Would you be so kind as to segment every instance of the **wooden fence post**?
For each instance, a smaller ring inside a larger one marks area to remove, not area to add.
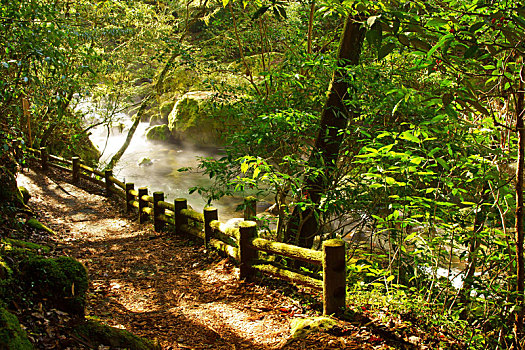
[[[41,147],[40,149],[41,165],[42,170],[46,171],[48,168],[48,155],[47,151],[45,147]]]
[[[253,276],[253,271],[251,267],[251,261],[257,257],[257,251],[251,247],[251,240],[255,237],[257,233],[256,224],[254,221],[244,221],[239,224],[239,251],[240,275],[240,279],[249,279]]]
[[[154,228],[155,232],[161,232],[165,226],[165,225],[164,221],[157,218],[161,215],[165,214],[165,209],[159,206],[158,203],[160,201],[164,201],[164,193],[162,192],[154,192],[153,195],[154,206],[153,208],[154,224]]]
[[[76,184],[77,183],[78,183],[80,175],[80,158],[78,157],[72,157],[72,182]]]
[[[113,184],[109,178],[113,176],[113,174],[112,170],[105,170],[104,174],[105,180],[105,193],[108,198],[111,194],[111,189],[113,186]]]
[[[206,207],[208,208],[204,208],[204,233],[205,237],[204,242],[205,246],[207,246],[212,236],[213,230],[211,226],[210,225],[211,221],[216,220],[218,220],[218,212],[216,208],[212,207]]]
[[[256,208],[257,200],[254,196],[251,196],[244,198],[244,219],[245,221],[250,220],[255,220],[256,214]]]
[[[323,242],[323,315],[340,314],[345,306],[346,298],[346,269],[345,244],[343,240],[339,239],[334,239]]]
[[[181,214],[181,210],[186,209],[187,209],[187,200],[183,198],[178,198],[174,200],[175,216],[175,233],[178,234],[182,234],[182,230],[181,229],[182,225],[187,225],[188,221],[187,217],[186,217]]]
[[[143,210],[144,208],[148,206],[147,202],[142,199],[142,196],[148,195],[148,191],[147,187],[140,187],[138,190],[138,200],[139,206],[138,210],[139,212],[139,223],[141,224],[145,222],[146,222],[148,215]]]
[[[134,199],[134,196],[129,192],[132,190],[134,190],[134,183],[125,183],[126,197],[126,211],[127,213],[131,212],[133,207],[131,203]]]

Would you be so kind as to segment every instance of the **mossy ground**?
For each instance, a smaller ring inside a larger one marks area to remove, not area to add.
[[[10,313],[4,308],[0,306],[0,349],[16,350],[20,350],[33,349],[33,346],[29,340],[28,340],[26,332],[23,330],[16,316]]]

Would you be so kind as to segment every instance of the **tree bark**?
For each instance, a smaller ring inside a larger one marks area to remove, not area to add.
[[[350,15],[346,20],[341,38],[337,57],[338,65],[332,76],[329,94],[322,113],[319,130],[314,147],[309,159],[309,166],[324,169],[320,174],[306,176],[304,189],[314,206],[319,204],[323,193],[328,189],[337,166],[337,161],[343,138],[342,130],[346,129],[349,119],[358,116],[358,111],[349,107],[345,102],[349,100],[351,87],[345,73],[345,67],[359,64],[359,60],[366,30],[362,23]],[[285,242],[297,241],[300,246],[309,247],[313,244],[314,236],[319,232],[319,223],[318,216],[314,209],[308,209],[302,212],[296,206],[288,225]]]
[[[517,279],[516,284],[516,290],[517,294],[516,301],[517,310],[515,316],[515,323],[514,328],[516,344],[519,346],[519,342],[523,336],[524,309],[524,283],[525,279],[524,250],[524,236],[523,217],[524,213],[523,192],[524,188],[523,179],[523,174],[525,163],[525,129],[524,122],[525,114],[524,97],[525,93],[524,88],[524,70],[523,67],[520,76],[521,80],[519,86],[519,90],[517,94],[516,105],[516,127],[518,135],[518,155],[516,175],[516,208],[515,227]]]

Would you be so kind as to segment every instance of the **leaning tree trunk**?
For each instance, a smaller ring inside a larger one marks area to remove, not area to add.
[[[104,169],[106,170],[113,169],[116,164],[120,159],[127,149],[141,120],[148,105],[148,102],[152,99],[153,94],[148,94],[141,103],[140,107],[137,113],[134,118],[134,121],[128,132],[127,136],[123,144],[119,150],[115,153],[111,159],[107,164]]]
[[[362,23],[350,15],[346,20],[340,42],[338,53],[338,65],[332,76],[329,94],[321,117],[319,133],[316,138],[314,147],[309,159],[309,165],[316,168],[323,168],[321,174],[307,176],[304,187],[314,206],[319,204],[323,193],[327,190],[333,178],[337,165],[337,161],[343,138],[342,132],[347,126],[349,118],[357,116],[358,111],[349,109],[345,101],[349,100],[349,83],[345,73],[345,66],[358,65],[366,30]],[[302,211],[296,207],[289,222],[286,234],[285,241],[309,248],[313,243],[314,236],[318,233],[319,223],[318,216],[314,208]]]
[[[106,170],[111,169],[115,166],[127,149],[141,120],[144,113],[145,112],[149,102],[155,93],[159,93],[166,75],[170,67],[173,63],[175,59],[179,54],[178,52],[174,52],[168,61],[165,65],[162,71],[159,76],[155,85],[154,92],[146,96],[142,102],[136,115],[133,123],[127,135],[125,142],[104,168]]]
[[[516,306],[515,325],[514,329],[516,338],[516,342],[519,348],[519,340],[523,337],[524,307],[524,283],[525,279],[524,262],[524,229],[523,224],[524,206],[523,189],[524,191],[523,176],[525,161],[525,129],[524,120],[525,116],[524,95],[525,94],[523,80],[521,80],[516,102],[516,117],[517,115],[516,127],[518,135],[518,155],[516,175],[516,210],[515,227],[517,279],[516,284],[517,297],[516,298]],[[522,67],[522,74],[525,71]],[[523,74],[519,77],[523,79]]]

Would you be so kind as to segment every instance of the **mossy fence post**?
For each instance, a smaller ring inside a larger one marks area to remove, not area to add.
[[[148,206],[147,202],[141,197],[149,195],[148,194],[148,188],[146,187],[140,187],[138,190],[138,200],[139,208],[138,206],[139,216],[139,223],[141,224],[147,221],[148,216],[146,212],[144,212],[144,208]]]
[[[204,242],[205,246],[208,246],[208,244],[211,238],[213,233],[213,229],[210,225],[211,221],[216,220],[218,220],[218,211],[216,208],[212,207],[206,207],[208,208],[204,208],[203,215],[204,213]]]
[[[327,315],[334,314],[340,314],[345,306],[346,298],[346,268],[345,245],[344,241],[340,239],[334,239],[323,242],[323,314]]]
[[[80,158],[78,157],[72,157],[72,181],[74,184],[78,183],[80,176]]]
[[[48,170],[48,155],[47,151],[45,147],[42,147],[38,150],[40,150],[41,163],[41,167],[44,171]]]
[[[246,221],[251,220],[255,220],[256,214],[256,210],[257,200],[254,196],[244,197],[244,220]]]
[[[133,207],[132,202],[134,201],[134,197],[131,193],[132,190],[134,190],[134,183],[125,183],[126,199],[126,212],[129,213],[131,212]]]
[[[250,279],[253,274],[253,270],[251,267],[251,261],[257,258],[257,251],[253,248],[251,244],[251,240],[256,237],[257,231],[257,224],[253,221],[244,221],[239,224],[239,265],[239,275],[240,279]]]
[[[184,209],[187,209],[187,200],[183,198],[178,198],[174,200],[175,218],[175,233],[181,235],[182,235],[182,231],[181,227],[188,224],[188,219],[180,212]]]
[[[111,194],[111,190],[113,186],[113,182],[109,178],[113,176],[113,174],[112,170],[105,170],[104,174],[105,180],[105,193],[106,197],[109,197]]]
[[[153,199],[154,205],[153,209],[154,223],[154,228],[155,232],[160,232],[164,229],[165,225],[164,221],[159,218],[160,216],[165,214],[165,209],[157,204],[161,201],[164,201],[164,193],[162,192],[154,192],[153,195]]]

